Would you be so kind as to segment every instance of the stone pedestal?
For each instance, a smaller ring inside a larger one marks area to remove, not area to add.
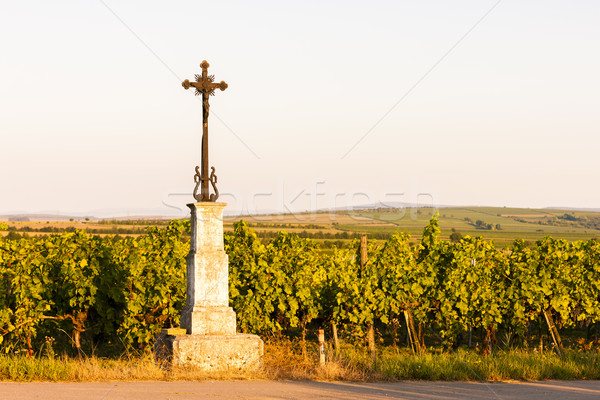
[[[163,332],[158,338],[155,347],[155,353],[158,360],[179,367],[191,366],[209,371],[222,370],[256,370],[262,366],[263,342],[257,335],[238,334],[232,335],[169,335]]]
[[[187,334],[183,335],[166,330],[158,337],[155,351],[157,359],[169,362],[179,366],[190,365],[209,370],[218,369],[238,369],[257,368],[262,365],[263,343],[259,336],[236,334],[236,314],[229,305],[228,276],[228,257],[224,250],[223,231],[223,209],[226,203],[200,202],[187,205],[191,210],[191,241],[190,252],[187,257],[187,294],[186,303],[181,315],[180,324]]]

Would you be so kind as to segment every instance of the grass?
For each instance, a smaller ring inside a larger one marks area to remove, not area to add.
[[[473,351],[464,349],[448,354],[435,349],[424,355],[414,355],[406,350],[391,347],[381,348],[375,362],[367,351],[361,347],[345,345],[338,356],[328,349],[328,362],[323,366],[318,365],[316,344],[310,345],[307,354],[303,354],[298,343],[287,340],[267,342],[265,346],[264,367],[258,371],[225,371],[208,373],[192,368],[174,368],[167,370],[158,366],[149,354],[132,358],[108,359],[93,357],[82,360],[67,357],[49,358],[28,358],[21,356],[0,356],[0,380],[11,381],[71,381],[75,382],[106,381],[133,381],[216,380],[273,380],[364,381],[430,380],[492,381],[499,380],[600,379],[600,353],[593,351],[584,352],[571,350],[561,357],[551,352],[540,353],[522,350],[498,351],[491,356],[485,357]]]
[[[48,358],[29,358],[22,356],[0,356],[0,380],[24,382],[39,381],[56,381],[83,382],[108,381],[165,381],[188,380],[231,380],[262,379],[263,371],[255,372],[234,371],[210,373],[190,368],[174,368],[169,370],[161,368],[149,355],[133,359],[107,359],[92,357],[81,360],[74,358],[63,357],[54,359]]]
[[[353,362],[365,365],[374,365],[373,370],[383,376],[393,379],[491,381],[514,380],[540,380],[559,379],[563,380],[582,379],[600,379],[600,356],[596,353],[583,353],[569,352],[562,357],[552,353],[537,354],[533,352],[519,351],[499,352],[491,356],[485,357],[473,352],[460,351],[452,354],[427,354],[419,356],[410,354],[396,355],[383,355],[373,364],[369,357],[360,356]]]

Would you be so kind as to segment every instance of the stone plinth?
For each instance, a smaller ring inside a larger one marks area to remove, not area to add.
[[[158,358],[178,367],[190,366],[212,371],[223,370],[256,370],[262,366],[262,358],[264,351],[263,341],[256,335],[237,334],[233,335],[174,335],[160,334],[155,347],[155,352]]]
[[[165,329],[158,338],[155,347],[155,353],[157,360],[177,366],[193,366],[206,370],[255,369],[261,366],[264,349],[263,342],[257,335],[236,334],[236,314],[229,305],[228,276],[228,257],[224,250],[223,229],[223,213],[224,203],[202,202],[187,205],[191,210],[191,239],[190,252],[187,257],[187,291],[186,304],[181,314],[180,323],[181,329]]]

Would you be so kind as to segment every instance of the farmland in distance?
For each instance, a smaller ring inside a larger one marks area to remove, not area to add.
[[[309,213],[232,216],[226,217],[224,223],[225,231],[232,231],[234,223],[242,219],[247,221],[260,237],[266,241],[282,230],[318,241],[324,248],[345,246],[355,238],[365,234],[373,240],[383,240],[396,231],[408,233],[415,242],[420,240],[423,228],[437,211],[439,217],[442,239],[456,240],[462,236],[479,236],[492,241],[499,247],[506,247],[516,239],[534,242],[546,236],[574,241],[600,238],[600,212],[576,210],[541,209],[494,207],[446,207],[437,209],[423,208],[388,208],[324,211]],[[102,235],[137,236],[143,234],[147,225],[167,225],[169,220],[149,217],[121,219],[65,218],[51,221],[50,215],[45,222],[42,218],[3,218],[9,229],[0,233],[4,235],[36,236],[82,229],[92,234]]]

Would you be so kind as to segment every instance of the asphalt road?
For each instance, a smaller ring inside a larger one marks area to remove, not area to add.
[[[485,383],[463,382],[424,382],[368,383],[274,381],[208,381],[206,382],[127,382],[105,383],[22,383],[0,382],[0,400],[43,399],[88,400],[169,400],[202,399],[340,399],[348,400],[361,399],[522,399],[528,400],[539,399],[600,399],[600,381],[503,382]]]

